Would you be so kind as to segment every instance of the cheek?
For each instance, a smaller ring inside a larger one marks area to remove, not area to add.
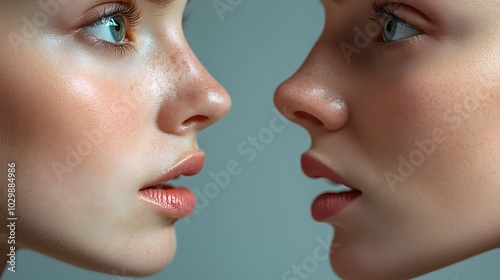
[[[432,163],[444,166],[458,159],[464,160],[474,155],[478,143],[484,147],[485,140],[490,142],[492,136],[496,137],[494,132],[498,118],[498,85],[492,82],[485,82],[488,78],[481,77],[476,66],[464,61],[455,65],[449,65],[448,61],[454,61],[449,57],[445,57],[440,60],[433,58],[414,64],[410,74],[391,73],[394,78],[389,82],[387,77],[383,77],[384,84],[374,82],[369,89],[358,90],[364,94],[353,95],[352,121],[353,128],[372,159],[377,159],[379,166],[396,170],[402,156],[407,159],[413,158],[412,164],[420,166],[424,162],[428,165]],[[443,68],[449,68],[454,70],[442,71]],[[418,156],[420,152],[424,153],[423,158]]]
[[[377,165],[386,168],[392,166],[399,156],[406,155],[415,149],[416,141],[432,138],[437,128],[446,127],[442,119],[443,110],[448,101],[433,94],[441,90],[432,86],[425,88],[420,85],[414,87],[406,81],[398,85],[392,85],[388,87],[380,87],[362,90],[365,94],[356,95],[353,103],[357,105],[352,110],[351,119],[352,127],[356,134],[361,146],[365,148],[369,158],[378,160]]]
[[[363,212],[373,214],[373,219],[362,216],[356,222],[360,227],[344,236],[357,238],[356,243],[346,244],[344,252],[341,246],[336,258],[332,259],[334,267],[341,272],[350,268],[356,270],[347,260],[355,259],[364,261],[358,267],[370,268],[379,272],[381,266],[388,265],[388,272],[415,266],[415,262],[405,263],[400,259],[412,259],[416,256],[428,256],[420,263],[431,266],[427,260],[458,261],[460,257],[469,256],[497,239],[498,228],[497,213],[500,194],[497,187],[500,182],[497,170],[499,165],[500,143],[498,100],[499,87],[465,78],[470,74],[470,65],[463,65],[445,73],[427,68],[417,71],[396,85],[381,87],[354,100],[359,107],[352,107],[357,112],[352,112],[352,128],[358,135],[363,149],[367,151],[366,158],[376,170],[379,184],[372,184],[373,188],[368,189],[362,206]],[[384,176],[387,170],[400,178],[392,188]],[[462,248],[453,256],[442,253],[457,250],[458,246]],[[369,251],[380,253],[376,256],[365,257]],[[335,237],[342,241],[342,231],[338,231]],[[463,240],[471,240],[464,247]],[[480,241],[476,236],[481,236],[485,241]]]
[[[2,150],[7,154],[6,158],[17,161],[19,168],[19,184],[24,188],[18,188],[19,199],[29,206],[21,213],[31,217],[38,217],[41,210],[55,215],[44,215],[44,219],[67,221],[61,208],[80,209],[92,208],[94,213],[109,213],[109,205],[100,203],[95,205],[93,201],[99,201],[99,197],[110,196],[117,191],[110,187],[103,190],[102,186],[113,186],[109,181],[121,177],[118,173],[130,161],[138,161],[130,151],[130,147],[136,147],[151,126],[146,125],[154,114],[143,92],[123,83],[110,84],[110,80],[83,72],[75,72],[70,76],[66,73],[49,70],[54,68],[49,66],[36,72],[18,67],[15,72],[10,72],[1,85],[2,98],[0,123],[2,132]],[[85,200],[75,200],[74,197],[85,197]],[[41,198],[48,203],[37,203]],[[49,77],[61,77],[58,81]],[[135,89],[138,94],[130,95]]]
[[[68,153],[76,152],[79,156],[91,159],[98,158],[97,152],[104,151],[99,157],[118,156],[114,152],[133,141],[137,141],[141,119],[148,111],[142,100],[121,97],[121,93],[130,91],[129,89],[121,88],[103,82],[97,77],[87,76],[83,73],[74,75],[75,79],[62,79],[57,81],[33,79],[30,83],[14,81],[11,85],[6,87],[5,102],[2,102],[2,110],[7,117],[2,119],[2,128],[9,133],[6,139],[10,140],[12,158],[21,158],[25,156],[48,163],[55,161],[64,162],[70,167],[75,168],[77,163],[67,159]],[[52,77],[63,77],[55,73],[51,73]]]
[[[391,74],[399,78],[390,83],[371,85],[370,90],[364,89],[363,94],[353,95],[352,117],[351,123],[361,147],[366,151],[366,158],[374,168],[376,188],[371,189],[370,204],[372,208],[383,212],[385,218],[396,219],[400,217],[412,217],[417,218],[438,216],[434,213],[462,213],[468,208],[459,206],[481,204],[480,198],[469,188],[478,184],[478,178],[486,178],[480,187],[480,192],[493,194],[492,186],[499,180],[491,175],[498,161],[495,157],[499,152],[500,134],[497,128],[500,121],[498,110],[498,87],[493,83],[486,83],[477,78],[477,67],[463,60],[448,71],[442,71],[446,61],[452,61],[450,57],[443,57],[443,60],[425,60],[413,66],[411,74],[405,77],[397,73]],[[448,197],[445,203],[436,198]],[[485,73],[492,72],[484,69]]]

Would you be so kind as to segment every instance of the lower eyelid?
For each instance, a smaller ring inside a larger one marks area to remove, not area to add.
[[[118,44],[107,42],[98,38],[92,34],[84,30],[79,30],[81,31],[76,32],[73,37],[86,47],[91,49],[91,51],[95,52],[99,52],[104,54],[110,52],[108,53],[114,54],[118,52],[123,56],[128,52],[137,51],[131,42],[127,42]]]
[[[397,41],[391,42],[377,42],[373,43],[368,47],[369,51],[376,53],[385,52],[411,51],[415,51],[424,48],[430,41],[430,37],[425,34],[420,34],[408,38]]]

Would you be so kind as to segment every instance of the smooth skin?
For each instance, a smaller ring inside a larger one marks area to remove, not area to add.
[[[187,0],[159,1],[137,1],[138,21],[134,25],[131,18],[122,17],[127,25],[125,42],[133,47],[117,49],[102,42],[102,35],[87,25],[121,4],[129,7],[134,1],[95,0],[69,1],[60,0],[58,11],[45,26],[37,27],[35,35],[24,42],[6,40],[13,33],[23,37],[23,16],[31,21],[33,15],[44,10],[34,1],[2,1],[0,8],[0,133],[1,183],[6,182],[7,162],[16,161],[17,188],[16,193],[17,209],[16,246],[34,250],[85,269],[126,276],[147,276],[161,271],[172,259],[175,249],[174,219],[161,215],[141,198],[138,191],[188,155],[201,153],[196,142],[197,133],[224,117],[232,104],[226,90],[210,75],[193,54],[183,35],[182,19]],[[1,188],[1,200],[7,202],[7,188]],[[5,240],[2,240],[2,262],[7,251]],[[1,220],[5,222],[7,213],[2,209]],[[7,234],[6,227],[1,227],[1,234]]]
[[[341,1],[323,0],[326,19],[324,31],[304,64],[296,74],[279,87],[275,95],[275,104],[284,115],[306,129],[312,137],[312,146],[308,152],[336,171],[362,193],[350,206],[326,220],[336,228],[333,243],[339,245],[331,253],[331,265],[341,279],[409,279],[446,266],[500,246],[500,91],[500,2],[494,1],[418,0],[383,1],[349,0]],[[410,25],[390,23],[394,15],[405,20]],[[399,27],[392,41],[386,41],[384,30],[390,33]],[[361,30],[370,38],[367,45],[356,30]]]

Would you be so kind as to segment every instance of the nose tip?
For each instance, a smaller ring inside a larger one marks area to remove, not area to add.
[[[345,99],[338,91],[328,87],[320,86],[313,80],[307,80],[296,77],[292,78],[280,85],[276,91],[274,98],[275,105],[284,116],[307,129],[321,128],[330,131],[335,131],[340,129],[344,126],[348,119],[348,107]]]
[[[212,125],[220,120],[229,112],[231,105],[231,100],[226,90],[214,80],[201,79],[191,82],[187,90],[179,93],[177,100],[173,100],[165,101],[158,116],[158,123],[159,127],[163,132],[171,134],[184,135],[193,132],[198,132]]]
[[[203,93],[205,99],[199,103],[199,110],[200,114],[190,117],[184,121],[183,126],[186,127],[190,127],[194,126],[195,129],[200,131],[208,127],[221,120],[229,111],[231,107],[231,99],[229,95],[225,89],[219,84],[214,80],[212,81],[217,85],[211,90],[207,90],[207,92]]]

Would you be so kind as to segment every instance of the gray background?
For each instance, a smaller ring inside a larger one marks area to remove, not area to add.
[[[191,16],[186,28],[186,35],[196,54],[208,69],[226,88],[232,96],[234,106],[231,112],[224,120],[201,134],[199,144],[207,152],[207,165],[199,176],[181,181],[201,191],[208,182],[214,182],[209,173],[225,169],[227,163],[232,160],[238,161],[242,169],[241,174],[232,177],[229,185],[221,190],[217,196],[209,200],[209,204],[196,215],[177,223],[178,247],[176,257],[169,267],[159,274],[144,279],[216,279],[220,280],[281,279],[285,271],[313,256],[314,249],[319,246],[317,239],[329,240],[332,233],[331,226],[314,222],[311,218],[309,208],[312,201],[319,193],[330,188],[325,182],[308,180],[300,171],[299,156],[309,147],[310,141],[306,131],[290,123],[282,132],[275,134],[272,140],[251,162],[247,161],[248,156],[238,152],[238,146],[252,136],[256,136],[267,128],[274,115],[273,92],[279,84],[299,67],[321,32],[324,16],[318,0],[245,0],[232,11],[219,16],[213,6],[213,0],[193,0],[187,11]],[[85,271],[46,257],[32,251],[20,250],[17,261],[19,271],[14,274],[6,271],[3,279],[71,279],[122,280],[134,278],[117,277]],[[500,279],[500,250],[495,250],[419,278],[426,280]],[[309,274],[309,279],[337,279],[331,270],[327,261],[318,261],[318,267]]]

